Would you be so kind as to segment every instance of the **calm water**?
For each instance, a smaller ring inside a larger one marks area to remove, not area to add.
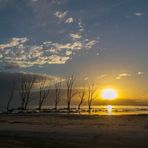
[[[147,114],[148,116],[148,106],[128,106],[106,105],[102,105],[98,106],[92,106],[91,114],[94,115],[134,115],[139,114],[137,115]],[[82,106],[81,109],[81,114],[88,114],[88,107],[86,106]],[[61,113],[65,113],[67,110],[66,111],[66,106],[59,106],[61,107],[57,107],[59,108],[59,112]],[[74,113],[78,113],[77,106],[72,106],[71,109],[72,107],[72,112]],[[53,106],[45,106],[42,108],[46,109],[50,109],[51,112],[53,108]],[[4,107],[0,107],[0,112],[6,111]],[[30,108],[32,109],[36,108],[35,106],[33,107]]]
[[[105,106],[94,106],[91,112],[91,114],[102,115],[137,115],[135,114],[139,115],[146,114],[148,115],[148,106],[117,106],[111,105],[107,105]]]

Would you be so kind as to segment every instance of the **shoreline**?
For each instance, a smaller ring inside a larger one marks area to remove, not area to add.
[[[101,111],[101,114],[100,112],[98,113],[86,113],[70,112],[35,112],[31,113],[29,112],[19,113],[15,113],[3,112],[5,113],[0,113],[0,117],[4,115],[13,116],[21,115],[22,116],[55,116],[53,115],[58,116],[67,116],[65,115],[74,116],[85,116],[83,117],[88,116],[94,116],[92,117],[99,116],[148,116],[148,114],[146,113],[132,113],[120,112],[114,113],[114,112],[111,114],[106,113],[102,112],[104,113],[103,115]]]
[[[90,115],[58,114],[42,114],[38,113],[32,114],[0,114],[0,147],[5,148],[41,148],[39,147],[46,148],[52,147],[55,148],[84,148],[82,147],[91,148],[97,148],[95,147],[104,148],[116,148],[114,147],[123,148],[132,148],[130,147],[143,148],[148,147],[148,143],[147,139],[148,135],[148,115],[122,115],[118,116],[94,115]]]

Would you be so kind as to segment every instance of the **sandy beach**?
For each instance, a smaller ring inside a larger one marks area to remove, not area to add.
[[[63,115],[55,114],[57,115],[51,114],[8,114],[10,115],[0,114],[0,147],[3,148],[47,148],[51,147],[54,148],[69,148],[67,147],[76,148],[118,148],[144,148],[148,147],[148,116],[144,115],[119,116],[104,116],[74,115],[70,114],[70,115],[65,114]]]

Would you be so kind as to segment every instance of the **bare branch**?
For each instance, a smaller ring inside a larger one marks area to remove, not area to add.
[[[61,97],[60,99],[61,87],[61,80],[55,84],[55,101],[54,99],[55,107],[55,112],[57,110],[57,106],[60,101]]]
[[[96,90],[94,82],[92,82],[92,83],[88,85],[88,109],[91,110],[91,106],[93,101],[94,101],[95,97],[95,94]]]
[[[45,85],[46,83],[46,79],[43,79],[40,85],[39,97],[38,108],[40,112],[43,104],[43,103],[48,96],[50,91],[50,88]]]
[[[30,102],[31,96],[31,92],[33,88],[34,82],[35,84],[36,77],[34,76],[30,76],[30,79],[24,75],[23,74],[21,81],[21,89],[20,93],[21,97],[21,107],[22,111],[27,109],[28,103]]]
[[[84,102],[84,98],[86,94],[86,92],[83,88],[82,92],[79,93],[80,101],[78,105],[78,110],[80,110],[80,108],[83,102]]]
[[[73,92],[73,88],[76,77],[75,74],[72,74],[69,78],[68,77],[66,81],[67,89],[67,101],[66,99],[67,103],[67,108],[69,112],[70,110],[71,101],[73,97],[76,93],[77,92]]]
[[[11,103],[14,96],[16,85],[14,81],[13,81],[12,85],[12,89],[7,103],[7,112],[9,112],[10,108],[10,103]]]

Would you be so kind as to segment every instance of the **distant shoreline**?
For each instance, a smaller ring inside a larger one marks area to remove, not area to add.
[[[20,113],[27,114],[73,114],[90,115],[144,115],[148,115],[148,106],[122,106],[106,105],[107,106],[103,105],[105,106],[93,106],[89,111],[87,106],[82,106],[79,110],[76,106],[72,106],[70,110],[66,110],[68,109],[64,106],[60,106],[56,111],[53,107],[47,108],[44,107],[40,110],[39,110],[36,108],[32,108],[24,110],[21,110],[21,108],[15,109],[15,108],[8,111],[9,112],[5,111],[1,112],[1,114],[9,114],[7,113],[14,114],[22,114]]]

